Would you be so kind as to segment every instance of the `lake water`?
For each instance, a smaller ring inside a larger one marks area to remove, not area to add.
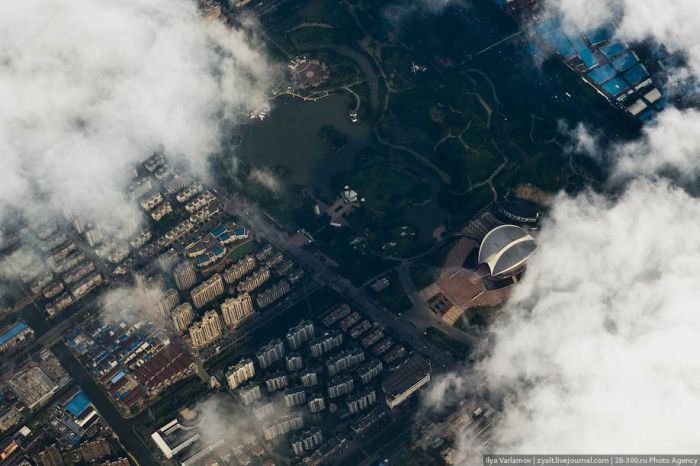
[[[333,175],[344,170],[350,170],[354,167],[356,154],[369,142],[370,132],[368,125],[363,122],[353,123],[349,120],[348,111],[355,103],[353,97],[347,94],[335,94],[317,101],[306,101],[285,95],[272,101],[272,110],[264,121],[253,123],[249,128],[242,143],[237,152],[240,157],[258,168],[269,168],[279,165],[289,168],[292,172],[285,181],[316,188],[323,194],[330,195],[328,183]],[[329,144],[320,138],[319,132],[324,125],[330,125],[348,137],[347,146],[335,152]]]

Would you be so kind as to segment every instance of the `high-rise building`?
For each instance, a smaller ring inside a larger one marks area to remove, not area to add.
[[[196,272],[193,266],[190,262],[185,260],[177,264],[173,269],[173,275],[177,286],[181,291],[185,291],[189,289],[196,283],[197,279]]]
[[[101,437],[96,440],[80,444],[80,452],[82,457],[85,462],[88,462],[111,455],[111,449],[109,444],[104,437]]]
[[[318,374],[312,369],[308,369],[301,374],[300,379],[302,386],[306,388],[311,387],[318,384]]]
[[[309,349],[313,357],[319,357],[333,349],[343,344],[343,334],[336,330],[329,331],[331,332],[326,332],[325,334],[310,341],[309,345]]]
[[[163,272],[170,272],[177,261],[178,257],[177,250],[171,248],[166,251],[158,256],[158,264]]]
[[[272,285],[260,293],[258,295],[256,299],[257,304],[260,309],[264,308],[278,300],[288,293],[291,289],[289,283],[284,279],[283,279]]]
[[[288,385],[288,377],[284,372],[278,371],[269,375],[265,378],[265,382],[268,392],[272,392],[286,388]]]
[[[330,381],[328,385],[328,394],[329,398],[333,399],[350,393],[354,390],[354,381],[351,375],[346,375],[344,376],[339,376],[333,377]]]
[[[255,370],[252,359],[246,358],[230,368],[226,373],[227,382],[230,389],[235,389],[244,382],[254,377],[255,375]]]
[[[270,417],[275,411],[275,406],[273,402],[266,402],[268,403],[258,404],[253,410],[253,414],[257,420],[261,421]]]
[[[172,310],[171,315],[175,329],[179,334],[183,334],[191,324],[194,318],[193,308],[189,302],[186,302],[179,305]]]
[[[196,287],[191,291],[191,295],[193,304],[196,308],[201,308],[216,298],[224,293],[224,284],[220,274],[216,273],[209,278],[207,280]]]
[[[64,462],[60,452],[56,444],[53,444],[48,447],[42,451],[35,457],[35,461],[42,466],[63,466]]]
[[[233,284],[253,270],[257,266],[257,261],[253,255],[247,255],[223,271],[223,278],[227,284]]]
[[[307,452],[314,450],[323,443],[323,435],[321,429],[318,427],[314,427],[303,432],[299,435],[295,435],[291,440],[291,445],[293,453],[298,456],[302,456]]]
[[[283,344],[281,340],[276,339],[271,341],[266,345],[260,348],[256,353],[256,357],[261,368],[264,369],[270,366],[275,362],[283,358],[285,353]]]
[[[160,302],[161,308],[164,316],[169,316],[172,309],[174,309],[180,302],[180,298],[176,289],[170,289],[165,292]]]
[[[237,289],[240,292],[246,292],[250,293],[262,285],[269,280],[270,276],[270,270],[267,266],[262,266],[238,284]]]
[[[309,396],[307,403],[308,408],[310,413],[317,413],[324,410],[326,407],[325,399],[320,393],[316,393]]]
[[[370,381],[381,373],[383,369],[383,365],[381,361],[377,359],[373,358],[371,360],[356,369],[355,373],[359,377],[363,384],[369,383]]]
[[[357,413],[366,409],[371,405],[376,404],[376,391],[372,388],[367,388],[367,389],[358,393],[349,395],[346,400],[346,404],[349,412],[353,414]]]
[[[326,361],[326,365],[329,376],[333,376],[348,368],[360,363],[364,361],[365,357],[364,353],[361,348],[357,348],[347,351],[342,351]]]
[[[296,371],[303,369],[304,364],[301,355],[298,353],[290,353],[286,358],[286,364],[287,370],[291,372]]]
[[[192,346],[196,348],[204,345],[214,340],[222,335],[222,324],[219,315],[213,309],[205,313],[200,321],[192,325],[189,330]]]
[[[286,335],[286,338],[290,347],[294,350],[298,349],[306,342],[314,338],[315,334],[315,328],[313,322],[309,320],[302,320],[295,326],[289,329]]]
[[[247,385],[240,386],[237,392],[240,399],[243,404],[247,406],[251,404],[255,401],[261,398],[262,394],[259,384],[252,384],[248,383]]]
[[[221,306],[221,310],[225,324],[230,327],[235,328],[243,321],[253,314],[254,310],[253,311],[252,299],[248,293],[244,293],[234,298],[229,298],[224,301]]]
[[[299,429],[303,427],[303,416],[298,413],[294,413],[281,418],[276,422],[264,428],[263,433],[264,438],[269,441],[280,435],[283,435],[293,430]]]
[[[300,405],[306,402],[306,393],[303,388],[293,388],[285,391],[283,395],[283,399],[286,407],[289,408]]]
[[[303,443],[300,437],[296,436],[295,436],[290,440],[292,453],[296,456],[300,456],[304,455],[305,451],[303,447]]]

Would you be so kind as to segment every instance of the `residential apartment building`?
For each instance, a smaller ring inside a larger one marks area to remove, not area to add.
[[[242,322],[254,313],[252,299],[248,293],[244,293],[234,298],[229,298],[224,301],[221,306],[221,310],[225,325],[235,328]]]
[[[216,273],[209,278],[207,280],[196,287],[191,291],[191,295],[193,304],[196,308],[201,308],[216,298],[224,293],[224,283],[220,274]]]

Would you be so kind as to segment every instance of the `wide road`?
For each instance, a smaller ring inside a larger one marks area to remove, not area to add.
[[[369,299],[363,290],[357,288],[347,279],[332,270],[315,255],[309,251],[290,243],[288,235],[284,232],[265,216],[260,214],[258,208],[237,194],[231,193],[227,194],[225,188],[219,188],[219,196],[227,212],[237,217],[253,231],[277,248],[282,250],[300,264],[316,273],[316,278],[345,298],[372,319],[385,325],[395,332],[399,338],[432,361],[433,368],[436,372],[440,372],[451,369],[455,362],[448,354],[435,346],[425,338],[419,330],[408,322],[399,318]]]

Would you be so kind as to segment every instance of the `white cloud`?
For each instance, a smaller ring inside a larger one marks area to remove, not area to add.
[[[566,25],[587,30],[602,25],[613,19],[619,19],[619,26],[616,32],[621,39],[632,41],[642,41],[650,39],[666,46],[670,51],[685,53],[689,59],[689,66],[696,77],[700,76],[700,38],[696,32],[697,20],[700,16],[700,2],[693,0],[590,0],[586,1],[576,0],[547,0],[545,6],[549,11],[562,13]]]
[[[621,145],[611,153],[617,166],[616,175],[623,176],[638,174],[650,175],[669,168],[675,169],[685,179],[695,178],[700,172],[700,117],[700,111],[692,109],[682,111],[670,108],[660,114],[656,122],[645,126],[642,137],[638,141]]]
[[[258,183],[265,188],[275,193],[279,193],[281,189],[281,183],[277,176],[269,169],[263,169],[253,168],[250,173],[249,178],[253,181]]]
[[[591,193],[574,198],[559,198],[539,238],[540,248],[529,264],[528,275],[516,290],[503,319],[492,329],[496,341],[491,354],[478,369],[491,389],[505,396],[504,418],[496,430],[497,450],[515,452],[609,453],[614,452],[655,453],[690,453],[696,449],[695,415],[700,409],[700,363],[695,356],[700,350],[700,315],[697,311],[700,252],[700,201],[663,182],[637,181],[615,203]]]
[[[3,165],[3,182],[0,186],[0,214],[15,205],[42,217],[57,212],[79,213],[111,228],[133,229],[140,214],[123,200],[122,191],[130,177],[133,164],[160,149],[178,161],[188,164],[197,174],[205,174],[207,156],[217,150],[222,122],[234,121],[261,102],[270,83],[270,66],[247,32],[201,18],[194,0],[98,2],[94,0],[32,0],[14,3],[0,3],[0,143]],[[34,197],[38,189],[44,197]]]

